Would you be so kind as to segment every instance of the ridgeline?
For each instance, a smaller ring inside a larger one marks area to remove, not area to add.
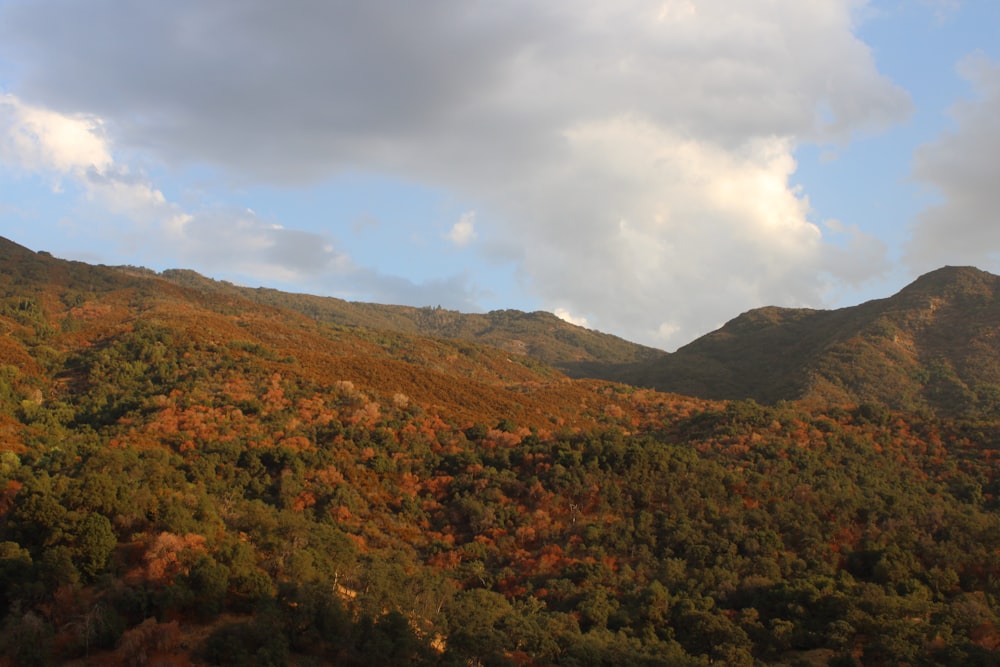
[[[502,311],[481,315],[366,304],[240,288],[186,272],[69,263],[0,239],[0,664],[196,665],[988,665],[1000,662],[1000,474],[1000,424],[992,402],[996,373],[996,277],[969,269],[945,269],[925,276],[894,297],[836,311],[757,309],[669,356],[539,314]],[[640,382],[690,394],[664,393],[610,380],[632,373]]]

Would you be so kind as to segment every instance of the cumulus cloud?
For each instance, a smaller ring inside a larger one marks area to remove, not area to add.
[[[471,305],[466,282],[460,278],[422,285],[356,265],[345,253],[338,251],[332,240],[316,233],[291,229],[260,219],[252,210],[205,206],[190,212],[168,200],[146,175],[116,161],[103,131],[104,122],[94,115],[69,115],[26,104],[10,93],[0,98],[0,159],[9,167],[71,180],[83,188],[85,199],[103,222],[108,241],[134,256],[172,260],[186,267],[200,267],[250,277],[259,281],[312,282],[323,290],[340,289],[346,294],[408,299],[420,296],[455,307]]]
[[[952,111],[955,126],[933,142],[922,146],[914,155],[913,177],[932,188],[941,197],[939,202],[926,208],[917,217],[906,253],[906,261],[917,270],[927,270],[946,264],[972,264],[988,270],[1000,270],[1000,189],[1000,165],[996,158],[1000,151],[1000,65],[980,55],[963,61],[959,72],[972,84],[974,96],[955,105]]]
[[[0,11],[0,55],[23,65],[17,74],[22,95],[66,114],[82,109],[103,119],[121,144],[182,165],[212,164],[236,179],[291,185],[315,183],[349,168],[387,174],[457,193],[489,216],[457,223],[448,236],[456,244],[480,237],[478,248],[518,262],[525,289],[542,302],[587,315],[594,326],[669,348],[754,305],[818,303],[830,281],[857,280],[864,274],[809,218],[808,198],[789,185],[796,146],[805,141],[834,144],[899,121],[910,109],[907,95],[878,72],[868,47],[853,34],[860,0],[698,0],[465,3],[449,1],[334,3],[306,0],[293,8],[261,0],[72,3],[65,0],[11,0]],[[860,231],[853,236],[876,267],[880,248]]]
[[[584,317],[579,317],[573,316],[566,308],[556,308],[553,312],[554,315],[567,322],[582,327],[589,327],[589,321]]]
[[[0,30],[4,51],[25,64],[20,85],[26,94],[62,111],[82,108],[115,121],[119,138],[185,160],[205,160],[269,177],[318,177],[344,166],[427,163],[427,172],[508,170],[529,156],[558,149],[558,133],[572,125],[639,110],[652,121],[725,144],[740,143],[747,137],[773,134],[828,139],[895,120],[908,108],[907,96],[876,71],[868,48],[851,33],[856,0],[777,1],[659,0],[590,1],[556,6],[524,1],[472,4],[439,0],[417,3],[382,1],[356,4],[303,1],[294,10],[263,0],[206,3],[180,0],[162,6],[111,0],[85,6],[63,0],[7,2]]]
[[[111,164],[111,157],[105,141],[101,135],[102,123],[98,117],[83,114],[65,115],[39,107],[26,104],[11,93],[0,94],[0,127],[7,129],[0,138],[0,159],[11,166],[31,171],[53,171],[63,173],[78,173],[90,169],[102,170]]]
[[[460,218],[452,227],[447,236],[450,241],[457,246],[462,247],[467,245],[476,239],[475,225],[476,215],[475,211],[469,211],[462,214]]]
[[[90,199],[99,202],[103,209],[114,214],[123,215],[138,223],[162,221],[169,227],[182,226],[188,217],[166,201],[162,194],[143,179],[135,176],[124,166],[115,163],[107,140],[103,133],[103,120],[91,114],[64,114],[25,103],[13,94],[4,94],[0,99],[0,157],[8,166],[36,173],[52,175],[56,180],[54,184],[58,190],[61,178],[70,178],[82,185]]]
[[[787,185],[795,166],[788,140],[774,138],[753,140],[735,151],[663,130],[647,121],[624,117],[613,121],[578,126],[567,133],[575,167],[550,177],[540,195],[524,192],[516,199],[525,206],[512,215],[519,234],[531,234],[533,243],[524,247],[522,262],[542,293],[562,295],[575,311],[592,313],[602,326],[606,322],[626,322],[634,338],[666,346],[718,326],[724,319],[751,306],[774,302],[796,305],[814,301],[824,287],[818,269],[831,249],[824,245],[820,229],[807,219],[808,203]],[[531,231],[531,220],[551,220],[544,230]],[[616,183],[614,189],[596,184]]]

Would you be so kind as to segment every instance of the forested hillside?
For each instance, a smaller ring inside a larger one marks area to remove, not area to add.
[[[770,405],[781,400],[807,400],[817,405],[874,402],[907,411],[929,410],[946,416],[985,417],[1000,413],[1000,339],[995,334],[1000,324],[1000,277],[969,267],[946,267],[923,276],[893,296],[838,310],[819,310],[766,307],[743,313],[719,329],[670,354],[566,323],[549,313],[508,310],[469,315],[442,309],[345,302],[338,299],[239,287],[205,278],[191,271],[165,271],[161,277],[204,293],[236,295],[258,303],[291,309],[315,320],[346,327],[465,340],[500,348],[515,356],[525,356],[574,377],[597,378],[693,396],[721,400],[750,398]]]
[[[146,272],[69,263],[0,242],[0,664],[441,665],[802,665],[996,664],[1000,655],[1000,522],[996,458],[1000,452],[1000,422],[893,411],[881,404],[714,402],[601,381],[576,381],[525,356],[470,342],[327,324],[230,294],[182,287]]]
[[[906,411],[928,410],[942,415],[993,418],[1000,411],[1000,277],[969,267],[946,267],[923,276],[893,296],[852,307],[825,311],[769,307],[746,312],[717,330],[660,359],[637,365],[618,377],[643,386],[715,399],[752,398],[761,402],[803,399],[817,404],[875,402]]]
[[[272,289],[240,287],[223,281],[214,281],[189,270],[166,270],[160,276],[174,283],[202,291],[238,296],[253,302],[294,310],[318,321],[336,325],[462,340],[498,347],[514,355],[525,356],[557,369],[572,377],[615,378],[620,369],[631,364],[644,364],[664,356],[666,352],[626,341],[618,337],[570,324],[550,313],[500,310],[482,314],[463,313],[438,307],[416,307],[345,301],[341,299],[283,292]]]

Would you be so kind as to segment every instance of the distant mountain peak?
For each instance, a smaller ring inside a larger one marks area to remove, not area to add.
[[[922,275],[898,293],[902,296],[913,294],[922,294],[945,297],[963,295],[994,295],[1000,282],[1000,277],[972,266],[946,266]]]
[[[665,358],[626,373],[625,381],[666,391],[714,399],[752,398],[762,402],[801,399],[839,403],[881,402],[898,409],[928,409],[951,415],[989,415],[1000,411],[1000,277],[973,267],[946,267],[924,274],[893,296],[834,311],[768,307],[750,310]]]

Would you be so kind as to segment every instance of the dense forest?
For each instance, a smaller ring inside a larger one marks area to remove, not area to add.
[[[709,401],[598,380],[571,380],[537,361],[486,345],[324,322],[231,295],[183,287],[142,272],[64,262],[5,243],[0,249],[0,657],[0,664],[239,665],[992,665],[1000,662],[1000,484],[1000,420],[891,409],[882,403]]]

